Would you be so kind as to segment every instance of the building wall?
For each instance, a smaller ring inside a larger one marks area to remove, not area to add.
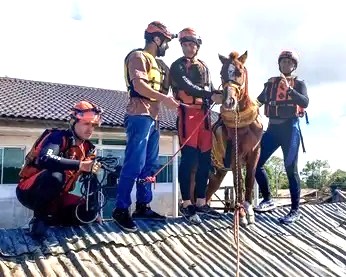
[[[13,228],[26,226],[33,213],[21,205],[16,198],[15,192],[16,184],[0,185],[0,210],[3,211],[0,220],[0,228]],[[37,137],[44,131],[44,129],[52,126],[43,126],[37,125],[29,126],[25,126],[25,123],[15,123],[14,126],[0,126],[0,147],[7,147],[11,146],[24,148],[26,153],[30,150]],[[154,194],[154,199],[152,203],[152,208],[167,216],[172,215],[173,199],[173,187],[172,183],[158,183],[153,190]],[[173,135],[164,133],[161,135],[160,146],[160,155],[173,155]],[[99,130],[95,132],[94,138],[105,139],[125,139],[125,133],[120,129],[116,130]],[[232,182],[232,177],[230,172],[226,177],[222,185],[230,185]],[[134,189],[132,193],[132,199],[134,203],[136,190],[134,185]],[[114,201],[109,201],[108,206],[114,205]]]

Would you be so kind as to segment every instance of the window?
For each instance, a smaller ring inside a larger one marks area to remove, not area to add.
[[[172,161],[170,161],[170,162],[158,175],[156,179],[156,182],[159,183],[168,183],[173,182],[173,168]],[[171,156],[159,156],[159,158],[157,170],[159,170],[173,157]]]
[[[103,191],[107,199],[115,199],[116,195],[116,188],[117,184],[120,174],[121,168],[123,164],[124,160],[125,150],[123,149],[117,149],[106,148],[98,150],[98,155],[102,156],[103,157],[117,157],[119,162],[119,163],[116,169],[116,172],[112,173],[105,173],[107,174],[104,182],[106,186]],[[101,175],[100,178],[102,178]]]
[[[25,149],[24,148],[14,147],[0,147],[0,183],[3,184],[17,184],[19,181],[19,177],[18,175],[24,162]]]
[[[102,139],[102,145],[120,145],[125,146],[126,144],[126,139]]]
[[[99,143],[99,139],[97,138],[94,138],[90,139],[90,142],[96,145],[97,144]]]
[[[103,146],[97,150],[97,155],[104,157],[117,157],[119,160],[119,164],[117,168],[115,173],[108,173],[105,180],[106,185],[103,189],[103,193],[107,201],[106,201],[105,205],[102,210],[102,217],[105,219],[110,219],[112,216],[112,210],[114,209],[115,205],[116,192],[117,184],[120,173],[121,167],[124,162],[125,151],[124,147],[114,148],[109,147],[105,146],[104,148]]]
[[[114,146],[110,144],[106,145],[105,144],[97,145],[97,156],[108,157],[119,157],[119,170],[114,175],[108,174],[105,179],[104,183],[103,194],[107,200],[102,210],[102,217],[105,219],[110,219],[112,215],[112,211],[115,207],[116,187],[118,179],[120,172],[121,166],[123,166],[125,154],[125,146],[119,145]],[[158,183],[169,183],[173,181],[173,167],[171,161],[158,175],[156,179]],[[162,155],[164,156],[159,156],[159,160],[157,170],[158,170],[170,160],[172,156],[166,156]],[[80,194],[80,185],[77,181],[76,186],[74,193]],[[103,178],[100,175],[99,178]],[[104,140],[101,141],[104,142]],[[103,174],[103,172],[100,173]]]
[[[103,157],[115,157],[119,158],[119,165],[122,166],[124,162],[125,150],[123,149],[113,149],[106,148],[102,149],[98,149],[97,151],[98,155],[102,156]]]

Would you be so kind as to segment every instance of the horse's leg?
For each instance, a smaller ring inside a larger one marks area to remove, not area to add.
[[[236,166],[235,160],[232,166],[233,178],[234,186],[236,194],[236,204],[243,204],[244,202],[244,197],[243,180],[241,172],[241,164],[238,160],[238,164]],[[244,227],[246,227],[248,223],[245,210],[242,207],[239,212],[239,224]]]
[[[210,201],[213,195],[219,188],[227,172],[227,171],[216,169],[216,174],[211,173],[210,175],[209,173],[209,180],[207,188],[206,196],[206,200],[209,205],[210,203]]]
[[[246,167],[245,188],[245,202],[244,204],[245,210],[247,214],[247,218],[249,222],[249,224],[251,224],[255,223],[255,215],[252,204],[253,195],[253,191],[255,179],[255,173],[260,151],[258,146],[254,151],[249,154],[246,163]]]
[[[196,200],[195,195],[195,189],[196,183],[195,185],[195,180],[197,169],[198,164],[196,162],[196,165],[192,168],[191,172],[190,181],[191,179],[190,184],[190,191],[191,203],[194,204],[195,204]]]

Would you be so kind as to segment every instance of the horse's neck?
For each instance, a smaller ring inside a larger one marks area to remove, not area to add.
[[[239,112],[244,111],[250,107],[251,101],[251,100],[248,94],[246,93],[243,98],[239,101]]]

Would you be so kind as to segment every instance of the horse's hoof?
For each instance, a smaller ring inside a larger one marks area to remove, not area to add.
[[[246,217],[241,217],[240,216],[239,221],[240,226],[245,228],[246,226],[247,228],[248,222],[248,221]]]
[[[255,215],[252,215],[248,214],[247,217],[248,223],[251,224],[255,224]]]
[[[255,222],[255,214],[253,208],[253,207],[250,203],[246,202],[245,201],[244,206],[246,212],[246,216],[248,221],[248,224],[254,224]]]

